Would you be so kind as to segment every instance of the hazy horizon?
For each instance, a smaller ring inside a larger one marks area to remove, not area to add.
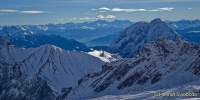
[[[160,18],[164,20],[168,20],[173,21],[185,19],[192,20],[200,18],[199,10],[200,0],[100,0],[44,0],[19,0],[21,1],[15,0],[1,0],[0,9],[0,25],[31,25],[55,23],[80,22],[98,20],[117,20],[115,19],[124,20],[130,20],[134,22],[141,21],[149,21],[155,18]]]

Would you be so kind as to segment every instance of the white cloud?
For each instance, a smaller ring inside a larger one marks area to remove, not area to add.
[[[18,12],[18,10],[12,9],[0,9],[0,13],[13,13]]]
[[[38,14],[47,13],[44,11],[30,10],[25,11],[21,10],[11,9],[0,9],[0,13],[15,13],[28,14]]]
[[[188,10],[192,10],[194,8],[187,8]]]
[[[159,11],[171,11],[175,9],[171,7],[165,7],[163,8],[158,8]]]
[[[110,11],[111,9],[106,7],[102,7],[98,9],[101,10],[105,10]]]
[[[41,14],[46,12],[43,11],[20,11],[20,13],[27,14]]]
[[[131,12],[144,11],[148,11],[145,9],[126,9],[118,8],[114,8],[110,11],[117,12]]]
[[[130,9],[118,8],[114,8],[102,7],[97,9],[99,10],[97,11],[102,12],[108,12],[106,11],[113,12],[153,12],[166,11],[171,11],[175,9],[176,8],[168,7],[159,8],[151,9],[143,9],[145,8],[140,9],[136,9],[128,8]]]

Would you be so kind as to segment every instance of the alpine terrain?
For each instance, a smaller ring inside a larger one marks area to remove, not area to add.
[[[126,41],[126,44],[132,43],[136,45],[140,45],[142,47],[138,49],[138,53],[134,57],[130,58],[125,58],[120,60],[105,64],[102,66],[102,70],[99,72],[91,74],[83,78],[81,83],[68,94],[67,100],[80,100],[84,99],[105,100],[141,100],[145,99],[154,100],[156,99],[161,100],[169,100],[185,98],[191,98],[191,96],[186,95],[187,96],[155,96],[154,93],[160,93],[158,92],[167,93],[173,92],[180,93],[194,93],[192,96],[194,98],[199,98],[199,91],[200,87],[198,82],[200,81],[200,46],[192,44],[179,38],[177,34],[163,22],[159,19],[155,19],[150,24],[144,24],[144,22],[138,22],[143,24],[136,27],[137,23],[135,24],[133,30],[139,35],[135,36],[134,33],[130,34],[124,33],[125,35],[123,38],[121,34],[120,40]],[[135,50],[133,46],[128,46],[125,48],[130,48],[129,51]],[[139,37],[141,37],[141,43],[135,42]],[[148,28],[153,31],[144,31],[144,28]],[[121,45],[121,41],[120,43],[115,45]],[[149,36],[147,38],[145,34]],[[142,34],[143,38],[140,36]],[[154,28],[150,27],[154,26]],[[134,35],[134,37],[131,36]]]
[[[50,45],[44,45],[37,48],[31,48],[27,49],[23,48],[18,48],[12,45],[11,45],[9,41],[2,37],[0,39],[1,44],[0,53],[0,100],[52,100],[64,98],[65,95],[74,87],[79,84],[81,78],[86,75],[90,73],[97,72],[101,70],[101,66],[103,63],[103,61],[95,57],[88,55],[87,53],[74,51],[66,51],[60,48]]]
[[[125,29],[109,47],[113,53],[94,50],[89,52],[71,51],[66,51],[58,47],[51,45],[44,45],[34,48],[20,48],[13,45],[10,41],[3,37],[0,37],[0,100],[181,100],[193,98],[199,98],[200,84],[200,45],[183,40],[181,36],[170,27],[165,22],[160,19],[155,19],[150,22],[138,22]],[[173,96],[169,96],[171,92],[176,94]]]

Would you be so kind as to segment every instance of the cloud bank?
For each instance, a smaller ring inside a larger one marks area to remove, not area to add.
[[[95,10],[101,12],[155,12],[168,11],[169,12],[174,10],[176,8],[170,7],[157,8],[153,9],[143,9],[145,8],[139,9],[130,9],[118,8],[114,8],[103,7],[96,9],[91,9],[94,11]]]
[[[43,11],[21,11],[21,13],[26,14],[41,14],[46,12]]]
[[[13,13],[26,14],[40,14],[47,13],[45,11],[31,10],[25,10],[27,11],[13,9],[0,9],[0,13]]]
[[[0,9],[0,12],[3,13],[13,13],[18,12],[18,10],[10,9]]]

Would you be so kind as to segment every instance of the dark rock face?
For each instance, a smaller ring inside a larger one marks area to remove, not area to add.
[[[0,85],[1,83],[0,90],[0,100],[55,100],[55,96],[53,92],[45,81],[39,78],[31,79],[32,80],[28,80],[24,79],[26,78],[24,74],[20,72],[20,66],[16,64],[13,65],[11,64],[0,62]]]
[[[11,45],[11,42],[9,40],[2,36],[0,36],[0,46],[8,47],[6,46]]]
[[[103,77],[98,78],[94,81],[92,86],[95,87],[95,90],[93,91],[100,92],[104,90],[110,86],[111,85],[112,85],[115,80],[121,81],[120,80],[124,77],[122,76],[126,75],[129,70],[140,63],[145,59],[142,58],[137,60],[133,63],[133,65],[126,64],[128,63],[126,61],[122,61],[122,63],[120,63],[120,65],[110,67],[112,66],[109,64],[104,65],[105,68],[107,66],[109,68],[115,68],[113,69],[108,69],[103,71],[103,73],[108,72],[112,72],[102,83],[102,84],[98,86],[94,85],[94,83],[98,83],[102,78],[103,80]],[[135,76],[134,74],[132,78],[132,76],[126,79],[128,80],[132,80],[133,78],[137,78],[137,73]],[[124,83],[125,84],[127,83],[125,82],[121,84],[123,85],[118,87],[120,89],[122,89]],[[133,83],[132,81],[131,83]]]
[[[134,74],[130,76],[117,87],[118,89],[122,89],[133,85],[133,83],[134,83],[139,79],[140,79],[143,73],[144,72],[138,72],[134,73]]]
[[[199,76],[200,74],[200,55],[199,58],[198,58],[191,64],[192,70],[192,71],[194,74]]]
[[[196,75],[200,75],[200,60],[198,54],[199,56],[199,47],[196,46],[182,41],[174,41],[166,39],[162,38],[164,39],[159,39],[155,41],[145,45],[144,48],[140,49],[139,53],[139,57],[134,58],[133,57],[134,61],[128,60],[121,61],[121,63],[117,62],[112,64],[108,64],[108,66],[114,65],[111,67],[117,69],[109,70],[109,72],[113,74],[110,74],[105,80],[99,78],[99,80],[103,80],[102,84],[99,87],[101,88],[98,92],[105,90],[107,88],[116,81],[120,82],[118,86],[117,87],[118,89],[122,89],[133,86],[133,84],[143,85],[147,83],[155,84],[162,80],[164,75],[165,77],[167,73],[172,73],[180,67],[182,66],[178,65],[173,65],[173,63],[176,64],[181,64],[180,59],[184,59],[190,61],[189,55],[194,55],[192,56],[197,57],[193,62],[189,62],[192,64],[188,66],[192,73]],[[174,57],[170,57],[170,56],[178,54],[178,58],[174,59]],[[180,58],[184,55],[185,57],[187,54],[188,58]],[[134,72],[130,73],[131,69]]]
[[[156,73],[153,77],[151,81],[152,85],[153,84],[157,82],[161,79],[162,74],[158,73]]]

